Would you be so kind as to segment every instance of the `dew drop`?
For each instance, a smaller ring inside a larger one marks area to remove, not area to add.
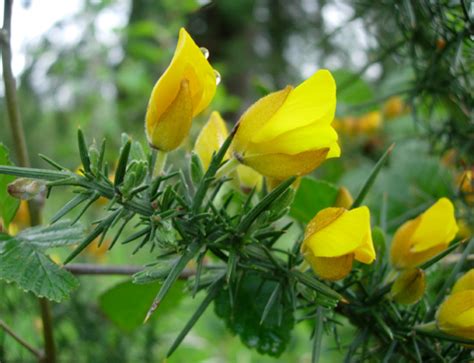
[[[216,70],[214,68],[214,71],[216,79],[216,85],[220,85],[219,84],[221,81],[221,77],[220,73]]]
[[[208,49],[204,47],[200,47],[200,49],[202,53],[206,60],[207,59],[209,58],[209,51]]]

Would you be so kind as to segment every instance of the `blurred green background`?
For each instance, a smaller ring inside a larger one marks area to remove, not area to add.
[[[192,134],[182,149],[171,156],[172,161],[182,163],[184,151],[191,150],[196,135],[212,110],[219,110],[230,125],[235,123],[246,108],[261,96],[290,84],[298,84],[318,69],[327,68],[334,74],[338,87],[337,128],[341,137],[342,158],[330,160],[314,173],[316,177],[347,187],[354,195],[378,158],[392,142],[397,143],[389,165],[383,170],[367,200],[377,225],[382,212],[387,214],[389,232],[443,195],[455,200],[467,234],[472,223],[472,182],[466,184],[462,174],[473,169],[474,137],[472,71],[472,12],[463,1],[422,1],[230,0],[134,0],[74,0],[61,18],[35,35],[34,41],[25,41],[14,55],[13,64],[18,77],[20,105],[33,166],[47,167],[37,155],[43,153],[74,170],[80,163],[75,144],[77,126],[81,127],[89,140],[107,138],[111,165],[123,131],[145,144],[143,121],[151,89],[168,64],[173,54],[179,28],[185,26],[197,43],[209,49],[211,62],[223,77],[210,108],[194,121]],[[59,362],[158,362],[201,299],[193,300],[176,291],[172,306],[148,324],[130,323],[135,305],[120,305],[124,321],[111,321],[106,308],[130,295],[127,285],[107,300],[106,291],[125,279],[116,277],[82,277],[80,288],[69,302],[52,305]],[[248,349],[225,328],[225,324],[209,309],[169,362],[310,362],[310,325],[298,324],[285,354],[276,360]],[[0,281],[0,316],[37,347],[42,343],[36,298]],[[16,1],[13,16],[14,41],[22,38],[21,33],[35,34],[33,19],[48,18],[50,10],[62,1]],[[146,251],[131,256],[131,246],[106,252],[92,248],[81,258],[83,262],[118,264],[143,264],[150,261]],[[0,362],[28,362],[32,358],[10,338],[0,333]],[[46,220],[72,196],[69,192],[52,194],[45,207]],[[0,102],[0,141],[13,151],[4,102]],[[342,361],[344,357],[329,334],[324,345],[324,362]],[[340,337],[343,348],[351,341],[353,332],[349,326]],[[85,217],[91,222],[102,209],[98,204],[96,210]],[[25,222],[20,213],[16,222],[19,229]]]

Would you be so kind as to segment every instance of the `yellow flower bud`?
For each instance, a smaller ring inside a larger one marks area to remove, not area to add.
[[[338,136],[331,124],[333,120],[336,104],[336,86],[333,78],[329,71],[321,70],[295,88],[289,86],[282,90],[270,94],[254,103],[241,117],[233,145],[234,154],[240,162],[251,167],[262,175],[282,180],[294,175],[300,176],[309,173],[328,158],[340,156],[340,149],[337,143]]]
[[[404,112],[406,108],[404,103],[401,97],[397,96],[393,96],[388,99],[385,103],[383,107],[383,112],[385,117],[388,119],[394,118],[400,115]]]
[[[415,267],[427,261],[447,248],[449,244],[455,237],[458,230],[454,214],[454,207],[450,200],[446,198],[441,198],[427,210],[416,218],[408,221],[398,228],[393,238],[391,246],[391,261],[394,267],[400,269]]]
[[[228,132],[226,124],[218,112],[214,111],[207,122],[201,130],[195,142],[194,150],[200,159],[204,169],[207,170],[210,164],[213,153],[217,151],[228,136]],[[228,151],[223,159],[225,160],[229,159],[230,155]]]
[[[332,281],[341,279],[350,273],[354,259],[365,264],[371,264],[375,259],[375,252],[372,239],[370,225],[370,213],[367,207],[363,206],[352,210],[347,210],[344,208],[327,208],[319,212],[308,224],[306,228],[305,235],[301,250],[303,255],[314,271],[319,277]]]
[[[340,187],[338,193],[336,197],[336,200],[334,204],[335,207],[340,207],[348,209],[352,206],[353,202],[354,201],[352,196],[348,189],[344,187]]]
[[[426,287],[425,274],[423,270],[416,268],[405,270],[399,275],[392,285],[390,294],[393,300],[401,304],[413,304],[419,301],[422,297],[424,293]]]
[[[192,118],[198,114],[209,105],[216,91],[216,74],[203,53],[183,27],[179,33],[179,38],[175,53],[170,65],[154,86],[148,105],[145,124],[147,139],[151,146],[162,151],[170,151],[178,147],[188,134],[191,126]]]
[[[194,150],[200,159],[204,169],[208,168],[212,158],[212,154],[218,150],[228,136],[228,130],[224,121],[218,112],[214,111],[207,122],[202,129],[195,142]],[[244,165],[238,165],[236,169],[239,182],[242,188],[247,189],[247,190],[256,187],[258,191],[261,188],[263,177],[252,169]],[[224,158],[225,161],[230,158],[230,152],[227,152]]]
[[[471,269],[458,280],[453,287],[451,293],[452,294],[467,290],[474,290],[474,268],[472,269]]]
[[[441,305],[438,310],[436,318],[437,324],[439,329],[447,334],[474,340],[474,290],[463,290],[450,295],[447,298]]]

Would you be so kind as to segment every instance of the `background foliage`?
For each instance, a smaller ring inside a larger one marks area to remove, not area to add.
[[[334,73],[338,86],[338,118],[343,124],[363,125],[363,116],[370,112],[378,112],[384,121],[375,129],[356,132],[340,128],[343,158],[326,162],[314,175],[323,180],[303,179],[291,211],[292,216],[305,223],[319,209],[332,204],[336,191],[332,183],[345,186],[355,195],[382,152],[394,141],[396,146],[387,166],[382,170],[366,201],[376,222],[383,221],[389,235],[403,221],[415,215],[443,195],[456,200],[459,218],[469,229],[474,219],[468,196],[460,188],[462,171],[472,169],[474,154],[474,135],[472,81],[472,11],[464,1],[393,1],[247,0],[243,1],[221,0],[205,4],[201,1],[84,0],[80,11],[70,18],[61,20],[28,50],[27,62],[19,80],[19,95],[33,166],[45,167],[38,154],[46,154],[73,170],[80,165],[73,142],[78,125],[98,141],[107,136],[110,151],[119,148],[123,131],[144,143],[143,121],[150,90],[171,59],[179,27],[184,25],[197,41],[209,49],[212,61],[223,77],[211,107],[220,111],[229,123],[234,123],[245,108],[259,96],[288,84],[296,84],[319,68],[328,68]],[[174,306],[143,327],[138,316],[141,307],[133,305],[135,315],[122,315],[132,307],[110,302],[125,301],[127,296],[141,296],[151,304],[156,289],[145,285],[133,285],[118,277],[79,277],[81,286],[67,303],[52,305],[60,361],[70,361],[80,356],[83,361],[155,361],[154,357],[163,355],[183,324],[202,299],[191,300],[175,291],[169,298]],[[215,313],[208,310],[170,361],[273,362],[272,358],[247,349],[232,333],[238,333],[239,325],[229,317],[225,299],[217,299]],[[32,343],[41,346],[39,321],[35,299],[0,280],[0,316]],[[146,253],[142,251],[132,255],[133,246],[128,245],[109,253],[94,246],[81,257],[82,261],[116,264],[142,264],[148,262]],[[312,352],[309,337],[312,325],[298,324],[280,361],[307,362]],[[323,362],[341,361],[345,355],[336,348],[338,339],[345,349],[356,333],[343,321],[339,339],[324,338]],[[31,356],[0,331],[0,361],[28,361]],[[118,13],[127,20],[107,38],[102,37],[100,22],[101,17]],[[55,193],[46,205],[46,218],[51,217],[71,195]],[[6,119],[0,119],[1,142],[13,150]],[[393,116],[385,103],[393,96],[399,96],[404,106]],[[441,286],[445,264],[428,275],[433,286]],[[20,229],[25,225],[24,208],[20,207],[13,226]],[[85,218],[92,222],[101,212],[100,199]],[[80,36],[72,41],[67,40],[66,31],[70,26],[78,27]],[[194,136],[209,115],[207,111],[194,122]],[[35,253],[41,246],[31,246],[31,254],[41,260],[45,255]],[[50,257],[62,260],[67,256],[51,250]],[[316,182],[321,195],[308,193]],[[183,149],[190,150],[195,137],[190,137]],[[179,163],[184,153],[177,152],[171,158]],[[0,261],[0,277],[10,280],[3,275],[5,267]],[[116,163],[112,154],[107,156],[110,166]],[[71,289],[78,283],[68,276]],[[8,183],[0,177],[0,187]],[[250,346],[249,337],[240,336]],[[2,101],[0,113],[6,115]]]

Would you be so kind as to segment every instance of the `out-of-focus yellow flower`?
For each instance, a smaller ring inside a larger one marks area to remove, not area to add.
[[[460,278],[455,284],[452,289],[451,294],[454,294],[462,291],[469,290],[474,290],[474,268],[472,269],[471,269]]]
[[[390,294],[393,300],[401,304],[413,304],[420,300],[424,293],[426,287],[425,274],[423,270],[416,268],[412,268],[403,271],[397,278],[394,282],[392,286]]]
[[[342,186],[341,188],[340,186],[334,205],[334,207],[340,207],[348,209],[352,206],[353,202],[354,201],[352,196],[348,189]]]
[[[454,286],[451,293],[439,308],[436,317],[438,328],[444,332],[451,335],[470,339],[474,339],[474,269],[472,269],[458,280]]]
[[[364,206],[350,210],[343,208],[327,208],[319,212],[308,224],[306,228],[305,235],[301,250],[303,255],[318,276],[324,279],[333,281],[341,279],[350,273],[354,259],[365,264],[371,264],[375,259],[375,252],[372,239],[370,225],[370,213],[367,207]]]
[[[450,200],[446,198],[441,198],[433,205],[423,213],[416,218],[408,221],[398,228],[393,238],[391,246],[391,260],[394,267],[400,269],[415,267],[425,262],[448,247],[449,243],[454,239],[458,230],[454,214],[454,207]]]
[[[213,111],[208,121],[201,130],[195,143],[194,150],[200,159],[204,169],[208,168],[212,158],[212,154],[218,150],[228,136],[228,131],[224,121],[218,112]],[[264,178],[258,173],[252,169],[244,165],[238,165],[236,170],[240,185],[243,189],[247,190],[256,187],[258,191],[261,187]],[[230,152],[227,152],[224,158],[224,160],[230,159]]]
[[[93,242],[88,245],[84,251],[86,255],[90,257],[94,260],[98,262],[103,262],[106,260],[107,256],[106,254],[108,250],[108,248],[111,242],[110,240],[104,240],[100,246],[98,245],[100,238],[96,238]]]
[[[397,96],[393,96],[388,99],[385,103],[383,107],[383,113],[385,118],[390,119],[394,118],[401,115],[406,111],[406,107],[404,102],[401,97]]]
[[[184,28],[180,28],[179,38],[175,53],[170,65],[154,86],[148,105],[145,124],[147,138],[151,146],[162,151],[171,151],[180,145],[189,132],[193,118],[209,105],[216,91],[216,73],[209,63],[204,54]]]
[[[242,163],[251,167],[262,175],[282,180],[294,175],[299,176],[309,173],[328,158],[340,156],[340,149],[337,143],[338,136],[331,124],[333,120],[336,104],[336,84],[330,72],[326,70],[321,70],[295,88],[288,86],[284,89],[270,94],[262,98],[255,103],[242,115],[233,144],[234,155]]]
[[[362,134],[370,134],[376,131],[381,128],[382,122],[382,116],[380,112],[378,111],[372,111],[359,117],[358,120],[357,124],[358,132]]]
[[[460,191],[461,191],[464,197],[464,198],[469,204],[474,203],[474,186],[473,171],[471,170],[465,170],[457,178]]]
[[[473,236],[473,232],[470,226],[466,221],[465,219],[459,219],[457,222],[457,223],[459,230],[458,229],[457,237],[461,239],[467,239]]]

